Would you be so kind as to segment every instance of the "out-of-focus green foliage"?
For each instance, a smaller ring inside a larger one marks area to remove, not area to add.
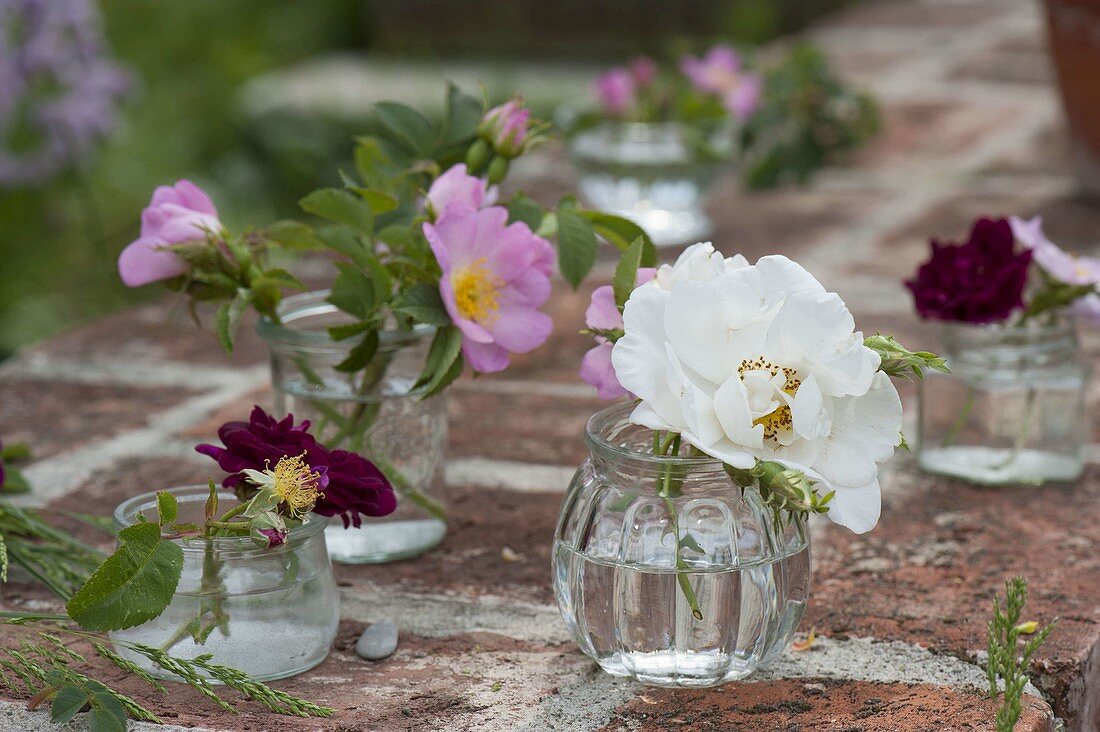
[[[816,170],[832,159],[854,149],[877,131],[879,122],[876,105],[869,95],[856,92],[844,85],[830,68],[824,53],[814,46],[805,44],[794,47],[783,62],[767,71],[762,104],[743,130],[743,147],[745,151],[745,182],[750,189],[768,188],[790,182],[805,183]]]
[[[192,0],[182,3],[164,3],[157,0],[112,0],[100,3],[113,55],[135,72],[139,82],[124,111],[126,121],[84,169],[54,180],[42,189],[0,190],[0,360],[16,347],[152,294],[127,290],[117,281],[116,254],[138,234],[139,214],[155,186],[188,177],[200,182],[220,204],[223,221],[238,223],[275,218],[272,207],[285,200],[287,211],[293,206],[293,191],[279,198],[270,162],[256,152],[256,131],[247,128],[236,112],[235,96],[241,82],[261,72],[291,64],[315,54],[360,45],[365,28],[363,3],[356,0],[332,0],[310,3],[293,0]],[[339,130],[339,139],[346,148],[347,131]],[[318,185],[312,174],[304,190]]]

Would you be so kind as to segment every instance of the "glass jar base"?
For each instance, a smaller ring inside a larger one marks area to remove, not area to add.
[[[1039,484],[1050,482],[1066,482],[1075,480],[1081,475],[1083,468],[1082,461],[1074,456],[1032,449],[1026,449],[1015,451],[1009,448],[994,448],[979,446],[951,446],[921,450],[918,465],[926,472],[957,478],[980,485]]]
[[[230,621],[235,647],[240,653],[226,653],[224,645],[210,662],[232,667],[246,673],[254,680],[265,682],[289,678],[305,672],[319,665],[327,658],[335,632],[336,618],[330,631],[318,632],[310,627],[304,634],[299,628],[294,631],[294,646],[308,650],[298,659],[287,657],[287,646],[272,643],[271,638],[290,632],[287,626],[274,627],[269,623],[243,623]],[[169,654],[177,658],[188,659],[212,652],[223,639],[216,630],[206,645],[199,645],[188,637],[167,650]],[[152,663],[142,655],[116,644],[115,649],[121,656],[131,661],[154,677],[165,681],[182,682],[180,677]],[[144,644],[156,647],[163,644],[164,633],[155,629],[144,632],[139,629],[109,633],[109,637],[113,640]],[[221,684],[204,672],[199,673],[212,684]]]
[[[757,664],[742,663],[727,654],[667,651],[617,653],[597,660],[600,668],[611,675],[629,678],[650,686],[677,688],[704,688],[744,679],[757,670]]]
[[[437,546],[446,535],[447,525],[441,519],[426,519],[367,522],[358,528],[352,527],[344,528],[340,520],[331,523],[324,531],[330,557],[334,562],[348,564],[376,564],[416,557]]]

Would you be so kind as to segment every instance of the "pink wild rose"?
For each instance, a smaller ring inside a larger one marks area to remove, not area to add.
[[[584,354],[581,364],[580,375],[583,380],[596,388],[598,398],[610,400],[627,395],[627,391],[620,385],[611,362],[611,356],[614,344],[603,336],[596,336],[597,345]],[[590,329],[609,331],[623,328],[623,318],[616,305],[612,286],[606,285],[598,288],[593,292],[590,304],[585,313],[586,326]],[[655,279],[657,270],[653,268],[640,268],[637,273],[635,288]]]
[[[142,212],[140,236],[123,250],[119,258],[118,266],[121,279],[128,287],[136,287],[186,274],[189,265],[166,248],[170,245],[205,238],[208,232],[219,233],[223,228],[214,205],[206,193],[190,181],[180,180],[173,186],[160,186],[154,191],[151,202]]]
[[[720,45],[711,48],[703,58],[685,56],[681,59],[680,68],[682,72],[691,82],[697,91],[717,96],[721,100],[724,107],[737,119],[744,120],[757,108],[763,82],[759,75],[742,70],[740,58],[732,47]]]
[[[520,221],[507,225],[508,212],[503,207],[493,206],[480,210],[451,207],[434,223],[424,223],[423,231],[442,270],[440,291],[450,317],[463,334],[462,353],[474,370],[483,373],[500,372],[509,365],[511,353],[526,353],[544,343],[552,330],[552,318],[538,310],[549,298],[554,257],[554,248]]]
[[[631,60],[629,66],[631,74],[635,83],[640,87],[647,87],[655,80],[657,72],[657,65],[651,58],[644,56],[638,56]]]
[[[492,205],[496,202],[498,195],[497,187],[488,187],[483,179],[468,174],[466,164],[462,163],[453,166],[433,181],[429,189],[426,197],[431,213],[437,218],[445,213],[447,209],[453,206],[476,210]]]
[[[530,110],[524,108],[521,101],[513,99],[489,110],[483,118],[479,131],[491,144],[496,152],[509,158],[515,157],[523,153],[527,135],[527,130],[530,117]]]
[[[1042,229],[1042,219],[1039,215],[1027,220],[1012,216],[1009,220],[1013,235],[1017,241],[1033,253],[1033,262],[1039,265],[1045,272],[1058,281],[1071,285],[1100,285],[1100,258],[1083,256],[1077,256],[1062,249],[1047,238]],[[1100,295],[1093,293],[1077,299],[1070,306],[1070,312],[1093,325],[1100,325]]]
[[[635,78],[627,69],[616,67],[599,76],[594,83],[594,92],[605,113],[610,116],[622,116],[633,106],[635,99]]]

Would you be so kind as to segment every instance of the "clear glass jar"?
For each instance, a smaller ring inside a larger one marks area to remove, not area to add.
[[[164,649],[176,657],[190,659],[209,652],[213,663],[234,667],[259,680],[280,679],[299,674],[320,664],[329,653],[339,622],[338,594],[323,535],[325,521],[312,516],[290,530],[285,544],[271,549],[260,547],[249,537],[192,538],[176,540],[183,550],[184,560],[181,578],[171,603],[159,617],[139,626],[109,633],[118,653],[159,678],[174,679],[173,675],[150,663],[144,656],[132,652],[119,643],[139,643]],[[168,489],[178,500],[180,523],[202,523],[208,487],[202,486]],[[117,531],[137,522],[139,513],[156,517],[156,493],[148,493],[131,498],[117,507],[113,515]],[[220,510],[227,510],[240,503],[231,492],[219,492]],[[202,627],[211,628],[202,642],[196,641],[194,632]]]
[[[410,332],[383,331],[376,356],[365,370],[350,374],[334,370],[358,342],[355,338],[334,342],[326,328],[350,322],[349,316],[327,302],[327,289],[285,298],[279,306],[280,324],[263,319],[257,329],[270,348],[276,415],[293,413],[296,419],[309,419],[312,433],[324,446],[357,452],[375,463],[391,481],[398,494],[398,508],[388,516],[363,519],[362,526],[345,528],[341,518],[334,518],[325,534],[333,561],[348,563],[379,563],[417,556],[437,545],[446,533],[446,506],[442,471],[447,432],[447,408],[444,394],[423,401],[410,392],[424,364],[434,329],[422,326]]]
[[[1084,447],[1092,441],[1086,413],[1085,392],[1091,368],[1079,356],[1076,336],[1071,321],[1052,324],[1031,323],[1023,327],[946,324],[942,334],[943,352],[952,374],[929,372],[919,386],[919,409],[918,464],[924,471],[989,485],[1075,480],[1083,471]]]
[[[703,209],[713,184],[733,154],[733,125],[728,122],[719,124],[713,132],[706,135],[678,123],[641,123],[604,121],[595,126],[579,131],[570,137],[569,150],[577,171],[579,191],[592,207],[628,218],[644,228],[658,246],[670,246],[698,241],[711,233],[713,225]]]
[[[811,577],[809,532],[801,519],[780,526],[753,485],[743,490],[729,479],[720,462],[707,458],[653,457],[651,431],[628,422],[632,404],[619,404],[597,413],[588,422],[585,438],[591,453],[577,472],[563,502],[556,531],[552,563],[556,597],[566,625],[579,647],[609,673],[660,686],[709,686],[746,677],[785,649],[796,629],[808,599]],[[670,475],[680,487],[667,499],[658,496],[658,486]],[[682,584],[689,584],[702,617],[695,616]]]

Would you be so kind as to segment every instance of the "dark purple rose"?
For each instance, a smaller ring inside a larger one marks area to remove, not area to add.
[[[279,422],[255,405],[248,422],[235,421],[226,423],[219,428],[218,435],[226,447],[204,444],[197,445],[196,451],[214,458],[222,469],[230,474],[223,482],[224,487],[235,490],[248,485],[242,471],[246,469],[262,470],[275,467],[281,458],[305,455],[305,461],[315,470],[324,465],[327,453],[308,432],[310,422],[304,421],[298,425],[294,424],[293,415],[289,415]]]
[[[1006,219],[993,220],[982,218],[975,223],[967,243],[959,245],[931,240],[932,255],[929,261],[920,266],[914,278],[904,283],[913,293],[916,309],[923,318],[981,324],[1003,321],[1015,310],[1023,306],[1022,299],[1032,255],[1030,249],[1016,253],[1011,226]]]
[[[383,516],[392,513],[396,507],[396,496],[388,480],[375,465],[358,454],[343,450],[332,450],[327,457],[327,468],[328,486],[324,490],[324,496],[316,504],[314,512],[324,516],[341,515],[346,529],[349,522],[357,528],[361,523],[359,514],[370,516]]]
[[[390,483],[375,465],[357,454],[341,450],[329,450],[308,433],[309,421],[295,425],[291,414],[279,422],[256,405],[251,413],[249,422],[228,422],[220,428],[218,434],[225,448],[203,443],[196,447],[197,451],[215,459],[223,470],[230,474],[223,482],[223,486],[233,490],[244,500],[254,493],[240,472],[245,469],[263,470],[268,467],[273,468],[282,457],[303,455],[310,468],[321,473],[327,482],[313,512],[328,517],[340,515],[345,525],[361,525],[360,515],[383,516],[393,512],[396,506],[396,498]]]

